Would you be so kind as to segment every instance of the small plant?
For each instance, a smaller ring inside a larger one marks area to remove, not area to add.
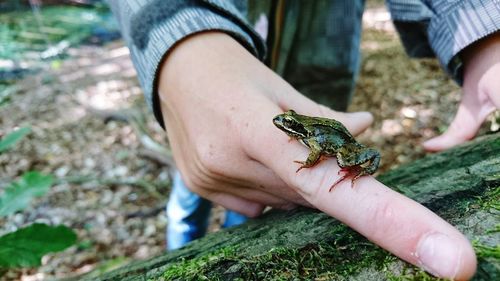
[[[22,176],[20,180],[10,183],[5,189],[2,196],[0,198],[0,217],[7,216],[21,210],[25,209],[33,198],[42,196],[46,193],[52,184],[53,178],[49,175],[44,175],[35,171],[25,172]]]
[[[0,153],[1,153],[7,150],[13,146],[24,137],[31,131],[30,127],[23,127],[19,129],[18,129],[13,132],[12,132],[1,139],[0,140]]]
[[[36,223],[0,237],[0,268],[36,267],[41,265],[41,258],[48,253],[53,252],[62,251],[75,243],[77,238],[75,233],[70,229],[62,225],[56,226],[51,226],[44,224]]]
[[[52,252],[61,251],[76,243],[77,237],[74,231],[63,225],[55,226],[50,226],[45,224],[35,223],[4,235],[0,237],[0,274],[10,268],[27,267],[32,267],[41,265],[41,258],[48,253]],[[44,175],[36,171],[31,171],[23,174],[19,180],[12,182],[4,188],[0,198],[0,217],[4,217],[25,209],[29,204],[33,198],[43,196],[49,189],[54,181],[51,175]],[[31,131],[28,127],[24,127],[9,134],[0,140],[0,154],[13,146]]]

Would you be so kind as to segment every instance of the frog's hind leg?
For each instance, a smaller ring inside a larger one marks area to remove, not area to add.
[[[341,173],[350,173],[351,171],[351,169],[347,167],[340,167],[342,168],[338,171],[338,175],[341,175]]]

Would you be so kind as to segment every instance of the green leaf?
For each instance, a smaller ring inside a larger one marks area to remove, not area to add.
[[[10,133],[3,137],[0,141],[0,153],[4,152],[5,151],[14,145],[26,135],[31,131],[30,127],[23,127],[19,129],[18,129],[13,132]]]
[[[16,182],[12,182],[5,190],[4,194],[0,198],[0,217],[9,215],[25,208],[34,197],[40,197],[46,193],[52,184],[53,180],[52,176],[48,175],[44,175],[35,171],[31,171],[23,174],[21,179]]]
[[[77,237],[74,231],[64,225],[54,226],[49,226],[45,224],[34,224],[18,230],[0,237],[0,268],[28,267],[32,267],[41,265],[41,258],[48,253],[53,252],[61,251],[76,243]]]

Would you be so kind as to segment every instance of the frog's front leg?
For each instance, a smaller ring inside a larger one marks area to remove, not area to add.
[[[308,140],[307,140],[306,144],[311,150],[309,154],[307,159],[304,161],[293,161],[296,163],[302,164],[301,165],[297,170],[296,172],[298,172],[302,169],[304,168],[308,168],[312,167],[318,163],[321,157],[322,151],[322,149],[318,142],[312,139]]]

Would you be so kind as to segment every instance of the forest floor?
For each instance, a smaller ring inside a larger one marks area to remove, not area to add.
[[[162,253],[165,248],[165,228],[167,224],[164,208],[168,195],[171,169],[155,156],[142,139],[144,132],[130,121],[131,115],[144,117],[143,125],[155,141],[168,147],[166,135],[156,123],[146,106],[127,49],[120,40],[103,46],[83,45],[71,48],[69,58],[49,66],[43,71],[18,81],[8,103],[0,107],[0,136],[17,127],[29,125],[32,129],[31,134],[10,151],[0,155],[0,185],[6,184],[26,171],[35,170],[54,175],[57,180],[47,195],[34,201],[30,209],[0,220],[2,234],[34,221],[68,225],[78,233],[79,244],[61,253],[46,255],[40,268],[9,271],[3,278],[7,280],[37,280],[72,276],[93,270],[104,271],[132,260],[149,258]],[[455,113],[460,97],[460,89],[444,73],[435,59],[411,59],[406,56],[386,10],[380,6],[369,6],[364,18],[364,31],[362,44],[363,60],[359,82],[349,111],[371,111],[375,118],[374,124],[359,137],[359,141],[378,149],[382,155],[381,172],[422,157],[425,153],[421,147],[422,141],[443,132]],[[211,224],[211,231],[217,231],[223,214],[221,207],[216,207]]]

